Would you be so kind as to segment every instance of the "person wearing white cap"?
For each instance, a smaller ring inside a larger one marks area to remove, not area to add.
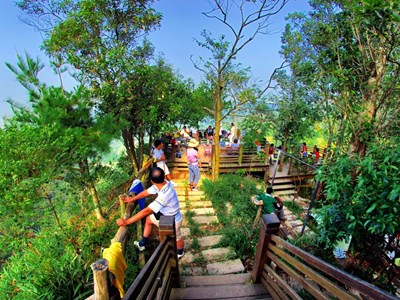
[[[200,177],[200,171],[199,167],[201,167],[199,160],[199,155],[198,150],[194,147],[198,146],[199,142],[195,139],[191,139],[188,144],[187,155],[188,160],[189,178],[189,184],[192,191],[196,191],[197,189],[197,185],[199,181]]]

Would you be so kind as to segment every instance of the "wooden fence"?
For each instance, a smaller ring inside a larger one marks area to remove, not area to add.
[[[398,298],[368,283],[345,272],[285,241],[276,235],[279,230],[280,222],[275,214],[263,215],[263,220],[258,242],[256,255],[252,275],[253,282],[261,282],[271,295],[273,299],[303,299],[299,294],[299,289],[296,289],[289,285],[285,279],[289,277],[295,280],[298,287],[307,292],[311,296],[316,299],[360,299],[361,296],[364,299],[398,299]]]

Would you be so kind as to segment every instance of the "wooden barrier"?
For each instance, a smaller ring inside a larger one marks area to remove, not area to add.
[[[172,287],[179,287],[179,269],[178,260],[176,252],[176,243],[175,222],[173,216],[160,216],[160,223],[159,231],[160,237],[160,243],[155,251],[145,266],[139,274],[124,296],[124,300],[145,299],[169,299],[170,292]]]
[[[276,235],[278,233],[280,223],[278,219],[273,213],[269,215],[264,215],[257,248],[256,256],[253,268],[252,277],[254,282],[261,282],[271,295],[273,299],[302,299],[296,290],[289,285],[284,278],[291,277],[297,282],[297,284],[317,299],[360,299],[360,295],[365,299],[372,299],[393,300],[398,298],[368,283],[345,272],[285,241]],[[277,266],[274,270],[272,267],[272,262]],[[351,287],[351,292],[344,287]]]

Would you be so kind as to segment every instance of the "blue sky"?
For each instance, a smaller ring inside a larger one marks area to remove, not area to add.
[[[176,70],[185,77],[192,77],[196,83],[201,80],[202,73],[195,69],[190,59],[191,55],[195,59],[199,57],[208,58],[209,54],[197,45],[193,38],[200,38],[201,31],[205,29],[217,36],[222,33],[227,33],[226,29],[217,21],[206,18],[201,12],[208,11],[210,7],[208,0],[163,0],[155,2],[155,9],[163,13],[163,18],[160,29],[149,36],[150,41],[154,44],[157,52],[162,53],[168,62],[173,65]],[[12,112],[9,104],[4,101],[10,97],[20,103],[27,103],[27,92],[16,80],[10,70],[5,66],[5,62],[16,64],[16,57],[17,53],[24,55],[25,50],[33,57],[39,57],[46,66],[39,75],[40,79],[48,85],[59,85],[57,78],[48,66],[48,60],[40,50],[42,39],[41,34],[18,19],[22,15],[11,0],[1,0],[0,9],[0,35],[3,42],[0,45],[0,126],[3,116],[10,116]],[[279,54],[281,33],[284,27],[284,19],[288,12],[307,10],[308,5],[306,0],[290,0],[283,11],[279,15],[272,18],[270,28],[273,33],[269,35],[260,35],[252,42],[238,55],[237,60],[245,67],[251,67],[254,81],[267,80],[275,67],[279,66],[282,60]],[[66,89],[74,87],[73,79],[66,79]]]

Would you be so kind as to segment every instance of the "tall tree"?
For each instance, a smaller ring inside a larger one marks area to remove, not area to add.
[[[110,116],[95,116],[94,112],[95,104],[92,96],[88,89],[81,87],[72,92],[65,92],[60,88],[48,87],[40,82],[37,76],[41,65],[40,60],[33,60],[28,54],[25,62],[22,57],[18,56],[19,60],[17,64],[19,68],[10,64],[7,64],[21,82],[29,91],[30,108],[12,106],[17,120],[38,126],[49,126],[56,127],[59,135],[52,138],[58,139],[62,136],[64,140],[62,150],[59,151],[60,155],[59,168],[70,174],[78,174],[78,176],[67,176],[78,181],[80,187],[87,190],[90,194],[94,204],[97,217],[103,219],[100,209],[100,203],[95,184],[96,178],[93,166],[99,163],[100,154],[106,152],[109,148],[111,140],[115,137],[116,126],[110,120]]]
[[[106,114],[114,114],[115,122],[127,125],[122,131],[122,136],[126,145],[134,146],[134,133],[129,130],[132,126],[121,117],[121,112],[127,110],[125,99],[129,96],[126,91],[126,82],[131,80],[135,68],[147,61],[152,54],[152,48],[146,41],[140,46],[146,33],[158,27],[161,16],[150,7],[152,0],[81,0],[48,0],[44,1],[28,0],[17,1],[18,6],[29,16],[30,23],[43,30],[46,38],[44,45],[46,52],[59,61],[68,63],[73,66],[78,73],[74,75],[82,82],[91,86],[97,94],[101,110]],[[136,158],[135,148],[127,147],[127,152],[135,172],[139,169],[137,164],[142,160]]]
[[[202,35],[203,41],[198,41],[199,46],[203,47],[211,52],[212,56],[208,60],[200,59],[200,62],[194,62],[195,66],[200,70],[206,74],[207,78],[210,82],[213,90],[213,107],[208,108],[214,116],[215,124],[215,131],[219,133],[222,120],[234,111],[243,105],[253,101],[265,92],[266,88],[260,91],[249,83],[249,76],[247,70],[241,67],[235,60],[239,52],[255,38],[259,34],[267,34],[269,18],[279,13],[288,0],[276,1],[263,0],[257,1],[238,1],[214,0],[211,11],[203,13],[207,18],[219,21],[227,28],[231,35],[231,38],[224,35],[215,38],[210,34],[203,30]],[[213,158],[213,180],[219,176],[219,137],[216,133],[215,140],[216,152]]]
[[[355,3],[345,3],[341,1],[311,1],[313,11],[307,16],[299,14],[293,15],[291,24],[287,29],[284,38],[285,44],[283,50],[285,57],[291,64],[293,69],[298,73],[308,69],[313,76],[308,77],[308,87],[319,88],[319,93],[338,116],[345,120],[346,126],[350,134],[349,138],[350,152],[361,156],[365,155],[369,143],[374,141],[375,137],[392,133],[391,129],[394,122],[398,122],[399,109],[395,104],[398,99],[396,91],[400,79],[399,72],[400,68],[398,51],[400,42],[398,26],[399,18],[396,12],[399,4],[395,1],[390,1],[383,3],[372,1],[359,1]],[[295,43],[300,46],[295,47]]]
[[[374,1],[364,0],[352,2],[327,0],[311,1],[312,11],[306,15],[297,14],[292,17],[290,25],[285,33],[284,53],[296,74],[307,69],[312,70],[307,77],[300,77],[307,86],[321,96],[328,109],[326,116],[341,126],[335,138],[337,148],[332,160],[324,164],[319,178],[325,182],[325,200],[322,207],[316,211],[321,220],[318,229],[320,240],[329,245],[334,244],[337,239],[353,236],[352,243],[364,258],[371,254],[365,251],[365,243],[368,239],[376,252],[385,242],[385,236],[395,236],[399,229],[399,213],[400,207],[398,182],[399,174],[398,142],[399,130],[399,96],[398,89],[400,81],[400,46],[399,15],[400,3],[396,1]]]

